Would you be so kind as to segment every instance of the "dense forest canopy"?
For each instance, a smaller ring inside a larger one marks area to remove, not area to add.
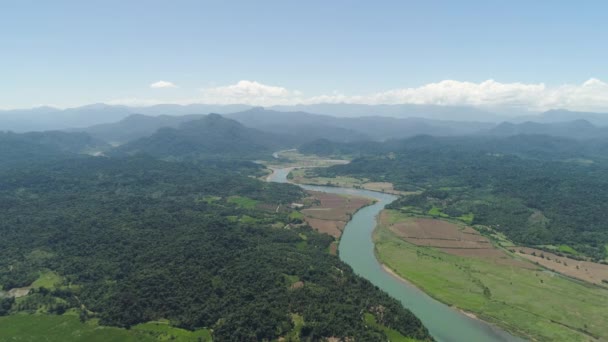
[[[188,329],[211,328],[215,340],[250,340],[275,339],[294,330],[294,314],[304,320],[299,332],[303,338],[350,337],[363,341],[386,341],[385,334],[379,327],[366,326],[365,315],[372,314],[380,324],[419,339],[430,339],[426,330],[415,316],[367,281],[355,275],[350,268],[327,251],[334,238],[317,233],[306,227],[283,228],[291,221],[287,210],[276,211],[277,204],[287,204],[304,196],[300,188],[286,184],[266,183],[240,174],[223,167],[160,161],[144,156],[115,159],[96,157],[51,161],[44,165],[6,171],[0,177],[0,284],[4,290],[31,284],[43,272],[55,272],[62,281],[52,289],[40,288],[18,301],[2,300],[0,314],[45,310],[59,314],[69,309],[80,311],[81,320],[98,317],[102,324],[126,327],[153,320],[168,319],[175,325]]]
[[[608,201],[608,169],[602,156],[589,152],[589,160],[572,159],[582,149],[591,151],[595,148],[592,144],[541,136],[522,136],[517,138],[445,138],[419,137],[402,141],[393,141],[382,144],[336,144],[325,142],[305,146],[304,151],[321,153],[361,155],[349,164],[316,170],[317,175],[327,177],[346,175],[380,181],[392,182],[397,189],[424,191],[419,195],[406,197],[393,204],[393,208],[416,207],[426,212],[436,207],[453,218],[471,213],[475,216],[471,223],[491,226],[504,233],[517,243],[531,245],[571,245],[579,252],[600,260],[605,257],[608,235],[604,204]]]

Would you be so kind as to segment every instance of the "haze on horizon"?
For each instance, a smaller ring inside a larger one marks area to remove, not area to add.
[[[159,104],[242,104],[260,106],[331,103],[469,106],[500,111],[538,112],[559,108],[572,110],[608,112],[608,71],[605,67],[608,49],[603,42],[608,32],[605,16],[608,6],[603,2],[569,3],[513,1],[507,3],[430,1],[422,2],[385,1],[380,3],[315,1],[303,3],[272,1],[261,2],[137,1],[108,1],[96,5],[75,1],[40,2],[34,6],[28,1],[4,3],[0,16],[0,40],[3,50],[0,66],[0,109],[26,108],[47,105],[63,108],[98,103],[144,106]]]

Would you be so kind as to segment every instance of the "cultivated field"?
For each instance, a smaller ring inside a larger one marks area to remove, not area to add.
[[[289,150],[285,151],[281,151],[276,153],[277,158],[270,161],[259,161],[269,167],[275,168],[298,167],[326,167],[334,165],[345,164],[349,162],[348,160],[338,159],[329,159],[313,155],[306,155],[298,153],[296,150]]]
[[[579,341],[608,340],[608,290],[595,285],[571,279],[545,269],[527,260],[523,256],[491,246],[485,237],[464,226],[438,220],[414,218],[391,210],[381,213],[380,224],[373,235],[379,260],[401,277],[411,282],[432,296],[445,303],[450,304],[529,339],[545,341]],[[461,244],[460,248],[444,247],[444,241]]]
[[[399,215],[391,211],[383,211],[380,216],[380,224],[387,227],[398,236],[411,243],[417,246],[433,247],[446,253],[459,256],[480,258],[493,260],[493,262],[525,268],[536,268],[531,263],[516,259],[509,255],[503,250],[495,247],[488,238],[482,235],[476,230],[470,227],[436,219],[417,217],[406,217]]]
[[[395,190],[392,183],[384,182],[370,182],[369,179],[362,179],[344,176],[334,177],[335,178],[317,177],[313,177],[309,175],[306,168],[297,168],[292,171],[290,175],[292,177],[291,181],[298,184],[304,184],[342,187],[363,189],[394,194],[410,194],[413,192],[406,192]]]
[[[513,247],[513,249],[518,256],[525,258],[546,268],[566,275],[575,278],[592,283],[608,287],[608,265],[600,264],[587,261],[581,261],[557,255],[549,252],[527,247]]]
[[[310,197],[305,201],[312,204],[310,207],[300,210],[304,216],[304,220],[314,229],[338,238],[340,237],[345,226],[355,212],[363,207],[373,203],[371,199],[355,196],[331,194],[322,192],[308,191]]]

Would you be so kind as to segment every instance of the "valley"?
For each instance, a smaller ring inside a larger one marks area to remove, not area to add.
[[[545,1],[233,1],[57,0],[53,1],[2,1],[0,14],[0,342],[608,342],[608,44],[608,1]]]
[[[608,319],[608,312],[604,309],[608,303],[608,286],[602,280],[608,270],[608,265],[577,259],[568,258],[561,252],[559,256],[546,250],[518,246],[496,231],[484,226],[469,227],[474,215],[451,217],[435,207],[427,212],[406,206],[401,208],[392,204],[378,216],[378,225],[373,234],[375,255],[389,273],[415,285],[437,300],[459,309],[472,317],[495,324],[515,334],[531,340],[553,340],[565,338],[574,341],[602,340],[608,337],[608,333],[603,322]],[[360,188],[361,183],[348,182],[350,176],[315,178],[315,169],[294,169],[288,178],[294,182],[316,186],[327,185],[324,189]],[[436,334],[435,327],[410,305],[429,327],[432,333]],[[555,251],[563,250],[571,253],[572,248],[556,247]],[[343,241],[339,248],[346,248]]]

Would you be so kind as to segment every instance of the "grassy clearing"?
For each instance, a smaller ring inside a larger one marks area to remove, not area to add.
[[[233,196],[228,199],[228,203],[232,203],[242,208],[249,209],[254,209],[259,201],[247,197],[241,196]]]
[[[430,209],[427,214],[433,217],[439,217],[446,218],[450,217],[450,216],[444,213],[438,207],[434,207]]]
[[[210,330],[198,330],[193,332],[173,327],[166,322],[148,323],[138,325],[129,330],[120,328],[100,326],[93,320],[81,323],[76,315],[39,315],[17,314],[0,318],[0,341],[13,341],[36,342],[40,341],[53,342],[67,342],[74,341],[99,342],[114,341],[118,342],[153,341],[211,341]]]
[[[369,313],[365,313],[364,316],[365,321],[368,326],[371,326],[381,330],[385,333],[387,337],[390,342],[408,342],[417,341],[417,340],[406,337],[396,330],[387,327],[378,323],[373,315]]]
[[[579,341],[588,340],[595,336],[602,340],[608,339],[608,291],[595,286],[565,278],[554,273],[536,269],[527,269],[509,265],[499,264],[480,258],[468,258],[447,254],[433,248],[416,246],[401,239],[385,227],[379,227],[374,234],[378,256],[381,261],[397,273],[442,302],[450,304],[475,314],[482,319],[498,324],[511,331],[540,340],[550,340]]]
[[[459,220],[464,222],[469,225],[472,224],[472,223],[474,219],[474,214],[472,213],[467,213],[469,214],[462,215],[456,218]]]
[[[57,274],[51,271],[47,271],[41,273],[39,278],[32,283],[32,287],[35,288],[46,287],[44,288],[50,289],[54,288],[59,285],[63,282],[63,278]]]
[[[206,196],[199,198],[195,199],[195,200],[197,203],[204,202],[208,204],[211,204],[220,200],[221,200],[221,197],[217,196]]]
[[[295,211],[294,211],[289,214],[289,219],[294,220],[302,220],[304,219],[304,215],[302,213]]]
[[[158,322],[150,322],[137,325],[131,328],[132,331],[139,332],[152,336],[159,341],[211,341],[212,339],[210,330],[202,329],[194,331],[190,331],[170,326],[168,321],[160,321]]]
[[[285,337],[284,335],[284,340],[287,342],[298,342],[301,340],[300,337],[301,331],[305,323],[304,319],[301,315],[297,314],[293,313],[295,314],[291,314],[292,321],[294,325],[294,327]]]
[[[558,251],[569,254],[573,255],[577,255],[578,253],[575,249],[567,245],[559,245],[557,249]]]

